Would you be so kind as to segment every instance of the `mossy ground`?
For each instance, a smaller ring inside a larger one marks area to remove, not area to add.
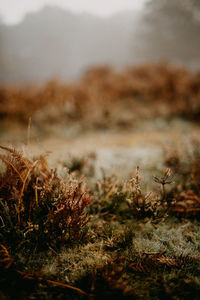
[[[76,178],[81,178],[84,174],[86,183],[89,187],[92,201],[88,209],[89,221],[85,227],[80,239],[57,245],[53,240],[43,246],[38,247],[42,240],[36,243],[31,239],[32,231],[28,232],[25,238],[19,238],[19,243],[12,239],[11,234],[8,241],[3,237],[10,256],[13,260],[11,266],[7,267],[4,261],[1,270],[1,299],[8,299],[97,299],[118,297],[124,299],[199,299],[200,285],[200,232],[199,215],[178,215],[172,211],[165,213],[160,217],[153,215],[142,215],[130,209],[126,201],[129,186],[116,176],[106,176],[105,171],[101,180],[95,178],[91,172],[87,173],[88,169],[83,165],[88,163],[88,160],[80,161],[74,157],[71,161],[67,163]],[[192,164],[192,160],[182,165],[188,183],[182,184],[182,174],[176,174],[175,181],[167,190],[167,197],[171,197],[171,193],[176,193],[176,186],[182,190],[184,186],[193,184],[186,175]],[[143,182],[141,187],[143,191],[149,186],[154,189],[153,193],[158,193],[156,184]],[[48,282],[50,281],[67,284],[77,288],[82,292]],[[158,172],[157,167],[151,172]]]
[[[95,219],[88,224],[89,230],[86,240],[72,246],[64,247],[57,252],[51,248],[44,253],[37,253],[21,249],[19,253],[15,254],[15,258],[18,269],[22,269],[27,273],[39,272],[44,282],[37,281],[37,275],[33,280],[24,279],[8,270],[6,274],[7,280],[2,282],[1,291],[2,299],[27,299],[63,299],[83,299],[87,297],[92,297],[92,299],[109,298],[118,294],[119,298],[136,299],[199,299],[200,285],[199,273],[200,269],[199,255],[200,243],[199,222],[195,220],[180,220],[174,217],[170,217],[161,224],[155,226],[149,222],[145,223],[132,220],[123,223],[116,221],[105,221],[101,218]],[[46,284],[45,279],[49,279],[66,283],[84,290],[88,295],[92,294],[94,296],[85,296],[66,288]]]

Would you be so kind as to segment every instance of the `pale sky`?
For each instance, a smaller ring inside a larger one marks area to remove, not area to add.
[[[102,16],[108,16],[123,10],[141,10],[143,7],[146,0],[0,0],[0,15],[3,19],[3,21],[7,23],[12,24],[19,22],[24,16],[27,12],[36,11],[40,9],[46,5],[54,5],[71,10],[78,13],[82,12],[86,12]]]

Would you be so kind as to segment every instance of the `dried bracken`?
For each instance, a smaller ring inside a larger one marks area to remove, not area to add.
[[[41,87],[29,88],[0,87],[0,115],[3,120],[11,119],[27,124],[32,116],[32,121],[38,124],[46,122],[56,121],[61,119],[69,123],[79,121],[86,126],[103,127],[110,127],[114,126],[123,127],[130,127],[137,118],[153,118],[156,116],[164,116],[173,115],[184,116],[191,119],[199,120],[200,98],[200,92],[199,75],[191,73],[183,69],[170,66],[166,64],[149,64],[136,67],[131,67],[120,72],[115,71],[108,67],[99,67],[89,70],[79,82],[75,84],[64,84],[54,80]]]
[[[196,194],[194,190],[188,190],[180,193],[179,197],[178,195],[172,208],[172,210],[175,212],[179,215],[181,215],[187,217],[193,215],[193,216],[198,215],[200,214],[200,197]]]
[[[128,268],[136,272],[146,273],[151,271],[154,268],[165,266],[172,268],[176,267],[177,268],[181,268],[185,265],[191,264],[194,262],[196,262],[200,260],[196,258],[192,258],[187,256],[181,255],[178,257],[169,257],[165,255],[165,254],[161,252],[162,253],[143,253],[137,256],[136,255],[135,261],[128,264]]]
[[[28,234],[45,236],[49,240],[55,240],[70,241],[79,239],[88,220],[86,207],[89,203],[89,198],[81,182],[74,179],[69,175],[64,181],[56,172],[49,169],[43,156],[34,161],[27,159],[19,152],[10,148],[2,147],[0,148],[9,154],[1,154],[0,157],[6,166],[6,171],[1,174],[0,183],[0,194],[2,210],[1,221],[3,225],[3,230],[6,234],[10,227],[15,226],[22,230],[25,238]]]
[[[9,269],[12,264],[14,260],[10,255],[7,248],[2,244],[0,244],[0,268],[2,268]]]
[[[176,173],[179,180],[176,185],[172,190],[171,197],[172,201],[171,202],[171,210],[179,216],[187,217],[194,216],[199,216],[200,212],[200,186],[199,182],[200,178],[200,159],[199,148],[199,141],[193,140],[191,149],[182,149],[182,154],[177,151],[168,154],[168,158],[165,162],[168,166],[171,161],[171,166]],[[174,161],[174,154],[176,158]]]

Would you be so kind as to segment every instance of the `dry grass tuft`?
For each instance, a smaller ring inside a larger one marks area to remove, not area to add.
[[[55,170],[49,169],[45,160],[42,156],[38,159],[34,161],[26,158],[16,150],[1,146],[0,148],[9,154],[1,154],[0,159],[6,164],[6,171],[0,175],[0,194],[2,211],[1,220],[4,225],[5,232],[8,232],[9,226],[14,228],[16,226],[23,233],[24,239],[27,236],[40,238],[44,240],[69,241],[78,240],[81,236],[85,226],[88,221],[88,217],[85,209],[89,203],[89,199],[81,182],[75,180],[68,174],[65,180],[60,177]]]

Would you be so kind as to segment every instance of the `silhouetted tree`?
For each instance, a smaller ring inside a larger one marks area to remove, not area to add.
[[[200,57],[200,0],[150,0],[146,6],[146,12],[143,19],[144,23],[140,34],[140,56],[144,56],[147,60],[162,59],[170,59],[194,65]]]

